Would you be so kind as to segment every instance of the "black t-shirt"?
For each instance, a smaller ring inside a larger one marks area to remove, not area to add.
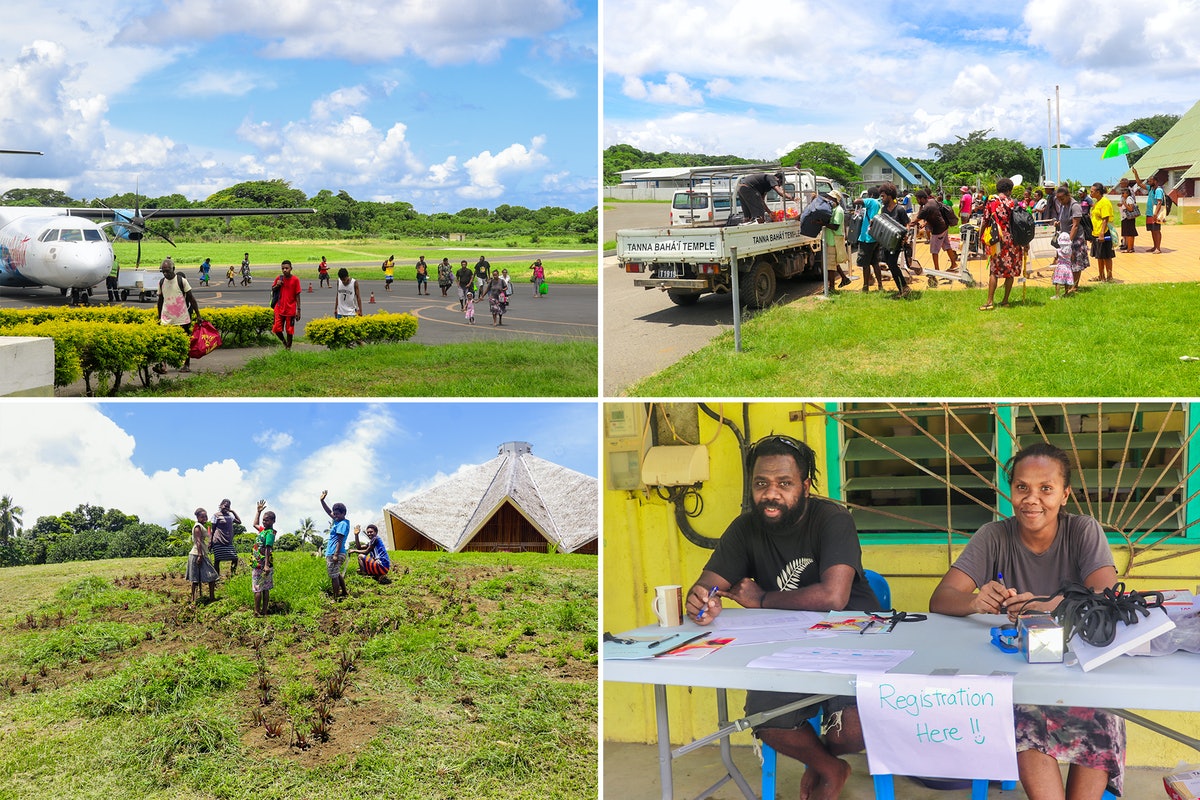
[[[923,204],[917,214],[917,220],[924,220],[927,224],[931,234],[936,235],[940,235],[946,231],[948,227],[946,221],[941,212],[942,204],[936,200],[931,198]]]
[[[775,174],[760,173],[744,176],[740,182],[745,186],[763,195],[775,188],[782,185],[782,181]]]
[[[793,526],[768,532],[751,513],[741,515],[727,528],[705,568],[735,585],[748,576],[766,591],[794,590],[818,583],[824,570],[834,565],[845,564],[853,567],[856,573],[846,610],[870,611],[878,609],[878,602],[866,581],[861,562],[861,550],[853,520],[844,508],[825,498],[811,497],[804,517]]]

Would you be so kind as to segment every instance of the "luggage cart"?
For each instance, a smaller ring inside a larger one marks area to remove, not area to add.
[[[960,266],[957,271],[943,270],[936,270],[923,267],[914,255],[914,229],[909,229],[902,247],[900,265],[910,279],[914,277],[926,277],[928,288],[934,288],[941,282],[959,281],[969,288],[974,287],[976,283],[967,266],[964,256],[960,261]]]

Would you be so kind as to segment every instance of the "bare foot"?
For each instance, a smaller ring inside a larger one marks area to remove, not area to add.
[[[820,779],[819,774],[816,769],[807,765],[800,784],[800,800],[810,800],[813,796],[813,792],[817,788]]]
[[[815,791],[811,796],[813,800],[837,800],[850,775],[851,769],[848,763],[841,758],[835,759],[837,766],[833,773],[820,775],[820,779]]]

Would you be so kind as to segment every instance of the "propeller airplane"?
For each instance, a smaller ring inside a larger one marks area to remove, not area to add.
[[[113,237],[138,242],[140,259],[140,242],[147,233],[170,239],[147,228],[149,219],[229,218],[237,216],[317,213],[315,209],[295,208],[150,209],[127,209],[0,206],[0,287],[52,287],[86,303],[89,289],[105,279],[112,269],[114,258],[112,243],[104,229],[109,228]],[[10,151],[1,152],[36,154],[36,151]]]

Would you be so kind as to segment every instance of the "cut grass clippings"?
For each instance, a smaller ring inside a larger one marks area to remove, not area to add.
[[[1193,396],[1200,392],[1200,363],[1180,360],[1180,356],[1200,356],[1200,337],[1193,319],[1200,302],[1200,284],[1085,285],[1076,296],[1051,301],[1052,290],[1042,287],[1014,288],[1011,305],[980,312],[986,294],[979,290],[916,290],[911,300],[894,300],[888,295],[845,291],[828,302],[814,296],[754,314],[742,327],[743,353],[734,353],[733,331],[724,332],[704,348],[628,388],[630,396],[695,397],[1020,397]]]
[[[598,389],[598,347],[595,341],[549,343],[524,340],[508,342],[427,345],[410,343],[367,345],[359,348],[310,352],[275,352],[251,359],[244,367],[227,374],[204,373],[166,379],[149,388],[133,387],[122,396],[163,397],[225,396],[258,397],[596,397]]]

